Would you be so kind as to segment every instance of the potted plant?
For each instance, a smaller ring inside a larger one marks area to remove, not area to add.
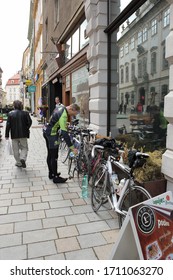
[[[147,158],[146,163],[141,167],[135,169],[134,172],[135,181],[140,185],[142,185],[151,195],[153,197],[160,194],[165,192],[166,190],[166,181],[162,172],[161,171],[162,158],[163,150],[157,151],[156,150],[153,152],[148,152],[149,156],[149,158]]]

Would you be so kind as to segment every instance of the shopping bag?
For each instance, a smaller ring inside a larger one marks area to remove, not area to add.
[[[6,140],[5,153],[9,155],[13,155],[13,152],[11,140]]]

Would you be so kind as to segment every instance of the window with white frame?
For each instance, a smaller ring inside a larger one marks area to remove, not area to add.
[[[169,25],[170,23],[170,8],[164,12],[164,16],[163,25],[165,27]]]
[[[72,56],[74,56],[78,51],[79,53],[79,27],[72,36]]]
[[[144,28],[143,31],[143,42],[147,41],[148,37],[148,32],[147,28]]]
[[[135,38],[133,36],[131,39],[131,49],[132,51],[135,47]]]
[[[142,44],[142,31],[141,31],[139,32],[138,33],[138,45]]]
[[[157,21],[155,18],[153,21],[152,19],[151,26],[151,34],[152,36],[156,34],[157,34]]]
[[[126,82],[129,82],[129,66],[127,65],[125,69],[126,73]]]
[[[129,44],[127,42],[125,45],[125,54],[128,54],[129,52]]]
[[[141,78],[142,76],[142,61],[140,59],[138,62],[138,77]]]
[[[157,61],[157,56],[156,52],[153,52],[151,55],[151,74],[152,74],[156,73]]]
[[[122,67],[121,72],[121,84],[125,83],[124,82],[124,69]]]
[[[135,63],[132,63],[131,66],[131,81],[132,79],[132,82],[135,77]]]
[[[124,49],[123,45],[120,49],[120,57],[123,57],[124,55]]]

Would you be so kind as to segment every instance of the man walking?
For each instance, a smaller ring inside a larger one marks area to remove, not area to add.
[[[60,107],[55,108],[50,118],[50,122],[49,123],[43,130],[43,135],[45,139],[46,143],[47,151],[47,162],[49,173],[49,179],[53,179],[54,184],[55,183],[62,183],[66,182],[67,178],[63,178],[59,176],[59,174],[57,170],[58,153],[59,147],[59,130],[61,130],[61,134],[70,149],[75,153],[77,152],[72,143],[70,137],[68,133],[67,128],[68,117],[71,116],[75,116],[79,113],[80,107],[76,104],[72,104],[66,107],[64,105],[58,106]]]
[[[16,161],[16,166],[26,168],[26,162],[28,151],[28,145],[27,138],[29,138],[30,134],[29,130],[31,126],[32,122],[31,118],[28,112],[27,111],[23,111],[23,105],[21,101],[16,99],[13,103],[14,108],[15,109],[10,112],[9,112],[7,120],[5,133],[5,137],[8,141],[9,137],[9,134],[11,134],[13,153],[14,153],[14,157]]]

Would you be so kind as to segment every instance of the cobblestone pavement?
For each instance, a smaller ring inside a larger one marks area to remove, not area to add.
[[[68,180],[67,183],[57,185],[48,179],[48,172],[46,162],[46,148],[42,133],[41,125],[38,125],[36,118],[33,118],[33,124],[31,130],[31,136],[29,140],[29,149],[26,170],[15,166],[15,161],[13,157],[5,154],[5,147],[4,130],[6,123],[4,120],[2,131],[2,140],[0,143],[0,259],[5,260],[9,259],[14,260],[44,259],[45,260],[98,260],[96,259],[104,260],[109,259],[113,245],[119,233],[119,228],[117,215],[113,211],[103,207],[97,214],[93,212],[90,202],[90,197],[85,200],[81,198],[81,189],[72,181]],[[67,175],[67,168],[64,164],[59,164],[59,170],[65,178]]]

